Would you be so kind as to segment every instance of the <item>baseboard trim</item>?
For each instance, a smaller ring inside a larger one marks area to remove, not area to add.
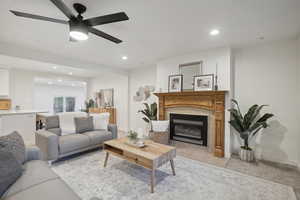
[[[258,161],[263,162],[276,166],[286,168],[297,170],[299,170],[300,172],[300,162],[299,164],[294,162],[282,162],[272,161],[264,159],[257,159],[257,158],[254,160]],[[239,157],[238,153],[232,153],[232,156]]]

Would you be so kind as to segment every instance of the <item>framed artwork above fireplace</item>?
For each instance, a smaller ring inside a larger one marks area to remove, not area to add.
[[[206,75],[202,75],[194,76],[194,91],[205,91],[214,90],[214,75],[212,74],[208,74]]]
[[[180,92],[182,91],[183,83],[183,75],[179,74],[180,75],[171,75],[169,76],[168,85],[168,91],[171,92]]]

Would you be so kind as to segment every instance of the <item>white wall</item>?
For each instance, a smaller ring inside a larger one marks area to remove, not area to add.
[[[298,76],[300,80],[300,35],[297,42],[298,44]],[[298,148],[299,152],[298,150],[298,167],[300,171],[300,148]],[[298,92],[300,92],[300,84],[298,84]],[[299,96],[298,100],[300,103],[300,93]]]
[[[263,111],[274,113],[275,117],[270,122],[270,128],[263,130],[261,137],[257,137],[257,143],[256,147],[257,155],[263,159],[290,164],[296,164],[299,158],[300,131],[299,112],[299,67],[297,59],[300,57],[297,51],[297,43],[293,40],[277,42],[263,45],[254,46],[238,49],[234,51],[235,61],[235,97],[240,102],[242,110],[245,112],[248,107],[254,104],[266,104],[271,105]],[[236,149],[239,145],[236,141],[235,145]]]
[[[181,64],[199,61],[203,61],[203,74],[215,74],[216,70],[216,65],[218,62],[219,90],[230,90],[230,71],[230,58],[231,50],[228,48],[223,48],[219,49],[215,49],[207,51],[203,51],[196,53],[180,56],[174,57],[161,61],[157,63],[157,84],[158,91],[161,87],[163,93],[168,91],[168,76],[171,75],[179,74],[179,64]]]
[[[130,71],[129,76],[129,120],[129,126],[131,130],[139,131],[141,128],[143,132],[144,131],[146,130],[147,124],[142,120],[143,114],[137,112],[140,110],[144,108],[143,103],[152,103],[156,101],[157,101],[157,97],[153,95],[146,101],[138,102],[134,101],[133,98],[140,87],[145,86],[155,86],[156,82],[156,66],[151,66],[142,68],[135,69]]]
[[[110,73],[105,73],[98,77],[89,80],[88,87],[88,96],[90,97],[94,97],[95,92],[97,92],[101,89],[115,88],[114,89],[114,102],[116,109],[117,121],[118,129],[123,131],[127,131],[128,129],[128,116],[129,118],[128,109],[128,77],[129,76]]]
[[[86,81],[86,79],[77,77],[69,76],[63,76],[60,74],[56,74],[32,71],[23,70],[15,69],[10,69],[10,97],[12,101],[12,108],[13,108],[17,105],[18,105],[23,109],[33,109],[34,107],[34,79],[37,77],[42,77],[55,79],[59,78],[65,80],[71,80]]]
[[[51,112],[54,112],[53,108],[54,100],[55,97],[75,97],[75,111],[80,111],[80,110],[85,108],[85,103],[84,103],[87,97],[87,91],[85,86],[77,86],[57,85],[53,85],[55,84],[50,85],[43,83],[35,83],[34,86],[34,109],[43,110],[47,110]]]
[[[203,61],[203,74],[215,74],[216,70],[216,64],[218,64],[218,82],[219,90],[227,90],[226,100],[225,117],[225,122],[229,121],[230,115],[227,110],[230,106],[230,100],[232,96],[231,89],[233,85],[232,80],[232,67],[231,63],[232,61],[230,48],[221,48],[205,51],[201,51],[196,53],[180,56],[174,57],[161,61],[157,63],[157,68],[156,83],[157,91],[168,92],[168,76],[170,75],[179,74],[179,65],[181,64],[199,61]],[[231,138],[230,127],[228,123],[225,123],[225,157],[230,157],[231,153]]]

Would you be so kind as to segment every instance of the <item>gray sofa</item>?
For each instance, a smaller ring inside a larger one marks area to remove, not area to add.
[[[68,135],[63,135],[59,124],[59,120],[57,116],[53,116],[46,119],[45,128],[44,130],[40,130],[36,132],[36,144],[40,149],[42,153],[42,159],[46,160],[50,163],[64,157],[77,153],[85,151],[96,148],[102,146],[103,142],[113,139],[117,138],[118,133],[117,132],[117,126],[109,123],[107,130],[96,130],[88,131],[83,133],[79,133]]]
[[[4,200],[33,200],[37,199],[50,200],[58,199],[73,200],[80,200],[80,198],[70,189],[68,185],[55,174],[50,168],[46,162],[40,160],[40,150],[36,147],[31,147],[26,149],[26,161],[23,166],[24,170],[22,175],[5,193],[2,198]]]

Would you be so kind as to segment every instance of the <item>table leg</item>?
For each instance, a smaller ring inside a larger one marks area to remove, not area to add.
[[[170,162],[172,170],[174,177],[176,175],[175,170],[174,162],[172,158],[170,161]]]
[[[151,178],[151,193],[154,193],[155,179],[155,169],[152,169]]]
[[[108,157],[109,157],[109,153],[107,152],[106,151],[106,155],[104,163],[104,167],[108,166],[107,165]]]

